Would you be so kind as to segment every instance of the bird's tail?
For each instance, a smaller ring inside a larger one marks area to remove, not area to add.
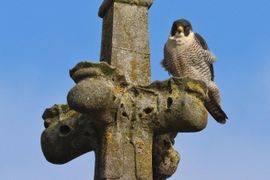
[[[226,114],[222,109],[220,105],[215,99],[216,98],[212,97],[211,93],[208,93],[209,97],[207,99],[204,104],[205,104],[205,106],[208,111],[216,121],[222,124],[225,124],[226,123],[226,119],[228,119],[227,115]]]

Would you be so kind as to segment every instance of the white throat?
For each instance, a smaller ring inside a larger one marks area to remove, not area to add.
[[[183,33],[177,34],[174,36],[170,36],[170,39],[173,40],[177,41],[177,44],[182,45],[183,45],[187,46],[192,44],[192,42],[193,44],[195,39],[194,37],[194,33],[193,34],[192,30],[188,36],[185,36]]]

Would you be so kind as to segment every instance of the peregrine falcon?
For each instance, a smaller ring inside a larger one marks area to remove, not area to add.
[[[226,122],[227,116],[221,108],[220,103],[220,95],[219,90],[217,86],[214,81],[214,72],[213,63],[215,62],[216,58],[210,51],[206,42],[198,33],[193,32],[191,23],[185,19],[181,19],[175,21],[172,26],[169,39],[167,41],[164,48],[164,58],[161,63],[164,68],[173,76],[178,77],[189,77],[195,79],[200,80],[206,83],[208,90],[207,96],[204,104],[206,108],[216,121],[223,124]]]

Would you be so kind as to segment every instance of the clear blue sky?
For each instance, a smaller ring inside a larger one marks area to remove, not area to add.
[[[200,133],[190,134],[179,134],[176,140],[176,149],[180,152],[182,157],[180,165],[172,180],[268,180],[270,176],[270,50],[269,44],[270,40],[270,0],[211,0],[205,1],[185,0],[156,0],[151,9],[149,18],[150,30],[152,80],[159,80],[168,79],[168,74],[159,66],[163,55],[163,46],[168,36],[172,21],[183,17],[189,19],[192,23],[195,31],[199,32],[206,40],[218,59],[215,65],[216,81],[221,89],[223,106],[229,117],[228,123],[224,125],[217,124],[211,117],[206,129]],[[54,165],[46,162],[40,148],[40,135],[43,130],[43,124],[41,116],[45,108],[57,103],[66,103],[66,94],[74,84],[69,77],[68,70],[82,60],[99,61],[101,34],[101,19],[96,15],[102,0],[48,0],[44,1],[28,0],[0,0],[0,135],[1,139],[0,148],[0,180],[87,180],[92,179],[94,166],[94,153],[89,153],[76,159],[65,165]]]

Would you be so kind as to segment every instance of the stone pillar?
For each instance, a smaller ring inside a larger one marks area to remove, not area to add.
[[[134,84],[146,85],[150,83],[150,54],[149,43],[148,20],[148,8],[152,5],[152,0],[105,0],[101,6],[99,12],[99,16],[103,18],[102,38],[101,51],[101,55],[100,60],[105,61],[113,66],[117,67],[126,77],[127,81]]]

